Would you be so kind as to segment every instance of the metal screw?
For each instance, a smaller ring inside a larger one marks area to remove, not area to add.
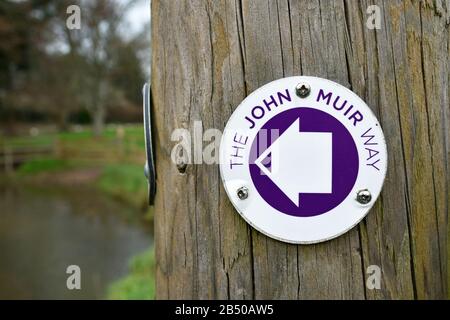
[[[248,188],[246,187],[241,187],[237,190],[237,194],[240,200],[244,200],[248,198]]]
[[[367,204],[371,201],[372,197],[372,196],[369,190],[368,189],[365,189],[358,191],[356,200],[361,204]]]
[[[297,84],[296,88],[295,88],[297,96],[301,97],[299,98],[304,98],[308,97],[311,91],[311,88],[309,84],[305,82],[300,82],[302,83]]]

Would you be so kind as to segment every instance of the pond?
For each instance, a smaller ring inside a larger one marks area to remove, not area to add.
[[[136,213],[130,208],[98,192],[81,187],[75,188],[67,188],[56,190],[33,188],[6,187],[0,190],[0,299],[105,299],[108,285],[127,274],[129,258],[146,250],[152,245],[151,227],[142,222],[142,214]],[[67,290],[66,281],[70,275],[65,273],[68,265],[78,265],[81,270],[81,290]]]

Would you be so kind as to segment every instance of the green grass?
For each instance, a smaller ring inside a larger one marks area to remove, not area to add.
[[[68,161],[62,159],[50,158],[42,158],[38,159],[34,159],[27,162],[18,169],[18,173],[22,175],[31,175],[43,172],[51,172],[60,170],[64,170],[70,168],[70,165]]]
[[[130,271],[129,275],[111,285],[108,290],[108,299],[117,300],[149,300],[154,299],[155,293],[155,278],[154,274],[155,270],[155,260],[154,251],[150,249],[132,259],[129,267]]]
[[[42,173],[55,173],[67,170],[82,170],[88,168],[99,168],[101,172],[99,179],[93,184],[101,190],[139,209],[147,208],[147,185],[143,171],[143,167],[145,160],[145,151],[143,125],[121,125],[123,135],[119,134],[118,125],[108,125],[101,137],[94,138],[90,127],[82,127],[77,130],[58,133],[43,133],[36,136],[4,137],[0,136],[0,146],[5,146],[9,148],[46,147],[54,146],[56,152],[38,157],[32,158],[18,168],[18,178],[33,178],[34,175]]]
[[[100,190],[117,198],[127,202],[135,207],[141,208],[146,205],[148,196],[147,191],[147,183],[144,176],[143,165],[125,164],[112,164],[103,168],[102,172],[97,184]]]
[[[92,132],[89,128],[86,128],[80,131],[71,131],[61,132],[57,134],[58,138],[62,141],[68,142],[73,141],[77,141],[85,139],[93,139]]]
[[[83,127],[76,131],[71,131],[55,133],[42,133],[36,136],[32,136],[24,135],[26,136],[6,137],[0,136],[0,145],[5,145],[11,147],[32,146],[45,146],[52,145],[57,139],[63,144],[67,144],[93,141],[99,145],[106,143],[107,144],[117,141],[117,126],[111,125],[107,126],[101,137],[94,138],[90,127]],[[124,139],[125,145],[131,145],[144,152],[144,140],[143,125],[123,125],[122,127],[124,131]]]
[[[90,127],[80,127],[75,130],[57,133],[42,133],[36,136],[0,137],[0,148],[5,146],[11,149],[48,148],[53,151],[47,154],[33,157],[19,167],[14,178],[19,183],[34,182],[49,178],[49,184],[59,174],[63,174],[67,171],[79,171],[97,169],[100,173],[98,179],[89,183],[106,193],[137,209],[137,212],[144,212],[146,220],[151,221],[154,213],[148,206],[148,195],[147,184],[143,171],[143,167],[145,160],[145,151],[143,125],[108,125],[101,137],[94,137]],[[63,179],[56,179],[56,181],[63,181]]]
[[[10,137],[6,138],[4,137],[0,137],[0,145],[3,145],[14,148],[14,147],[31,146],[47,146],[53,144],[56,137],[54,134],[43,134],[35,137],[29,136]]]

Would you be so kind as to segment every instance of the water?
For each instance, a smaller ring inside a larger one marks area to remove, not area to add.
[[[106,299],[107,286],[127,273],[129,258],[149,248],[152,244],[150,229],[137,219],[130,219],[138,215],[131,209],[97,192],[82,187],[52,191],[46,190],[9,188],[0,191],[0,299]],[[66,286],[67,277],[66,270],[69,265],[78,265],[81,269],[81,290],[68,290]]]

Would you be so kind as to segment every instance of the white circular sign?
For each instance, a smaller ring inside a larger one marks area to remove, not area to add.
[[[335,238],[349,230],[361,221],[373,205],[381,191],[387,167],[387,152],[384,136],[379,123],[369,107],[355,93],[336,83],[325,79],[301,76],[280,79],[267,84],[253,92],[237,108],[227,123],[220,146],[220,170],[225,189],[233,205],[245,220],[256,229],[270,237],[286,242],[302,244],[315,243]]]

